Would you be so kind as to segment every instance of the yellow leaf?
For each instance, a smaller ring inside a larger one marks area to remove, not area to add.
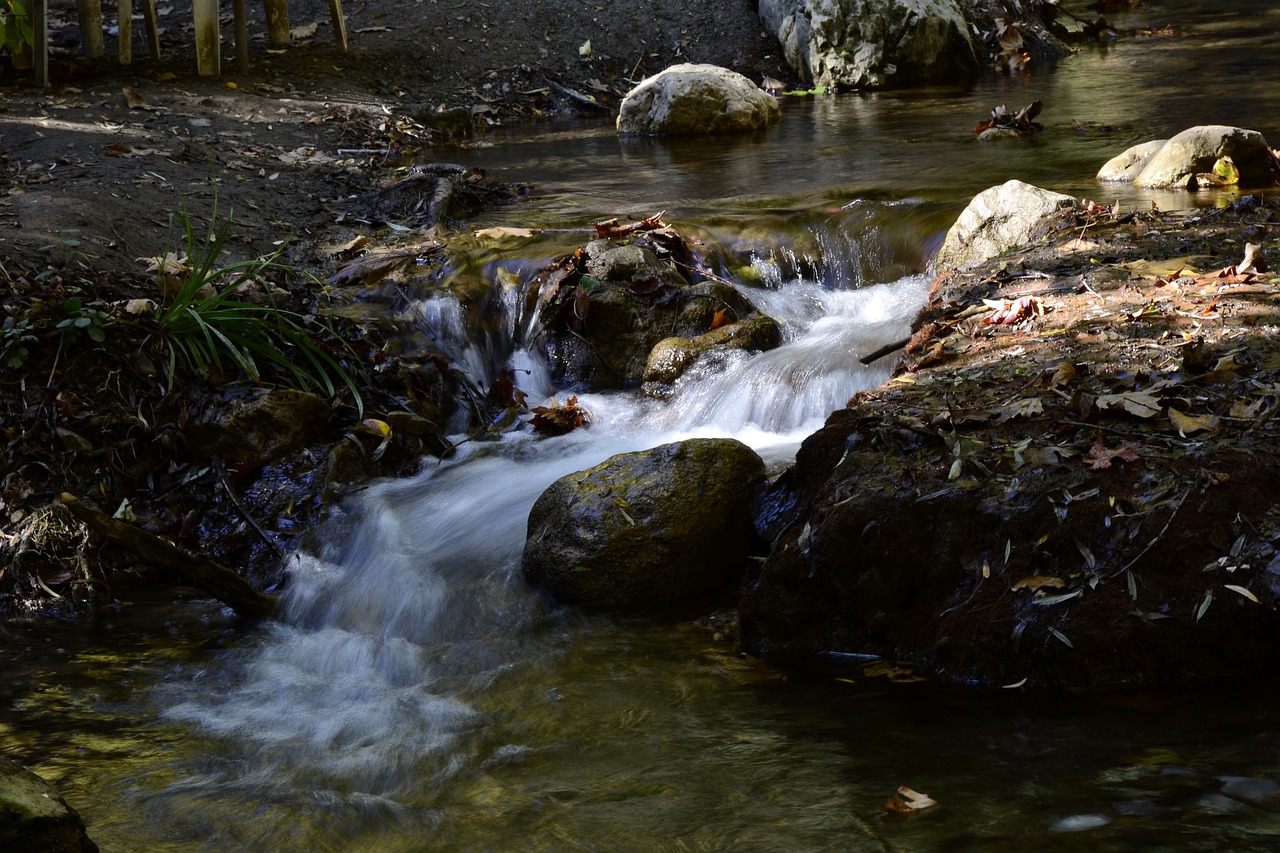
[[[1014,591],[1022,589],[1033,591],[1043,588],[1065,588],[1066,584],[1064,580],[1053,576],[1033,575],[1021,579],[1015,582],[1011,585],[1010,589]]]
[[[476,236],[483,239],[500,239],[506,237],[528,238],[533,236],[533,231],[526,228],[500,227],[493,227],[480,230],[476,232]]]
[[[384,421],[374,418],[369,418],[361,421],[358,426],[361,431],[381,437],[385,437],[391,434],[391,426]]]
[[[1215,415],[1187,415],[1170,406],[1169,411],[1169,419],[1182,437],[1186,437],[1187,434],[1202,431],[1212,431],[1218,429],[1221,420]]]

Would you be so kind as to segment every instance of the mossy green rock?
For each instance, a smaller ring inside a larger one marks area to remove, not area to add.
[[[98,847],[87,835],[80,817],[47,781],[10,760],[0,757],[0,849],[8,853],[96,853]]]
[[[563,477],[543,492],[531,510],[522,568],[527,580],[565,603],[604,609],[627,608],[678,600],[711,591],[725,583],[744,564],[754,535],[749,511],[752,489],[765,475],[764,463],[750,447],[731,439],[692,439],[638,452],[619,454],[590,469]]]

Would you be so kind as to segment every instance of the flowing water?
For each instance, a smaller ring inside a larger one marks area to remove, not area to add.
[[[562,226],[658,212],[699,235],[708,259],[783,323],[787,343],[769,354],[731,357],[685,377],[668,402],[621,393],[580,395],[596,419],[591,430],[547,441],[526,435],[469,444],[449,463],[427,462],[419,476],[375,484],[350,500],[289,565],[284,619],[248,632],[210,604],[131,606],[84,629],[9,627],[3,648],[8,677],[0,688],[0,748],[60,784],[105,851],[910,850],[1264,850],[1280,846],[1280,739],[1272,690],[1247,688],[1045,700],[1019,693],[880,682],[847,667],[784,675],[742,657],[695,612],[602,617],[559,608],[525,588],[517,572],[527,511],[546,484],[616,453],[696,435],[736,435],[780,468],[801,440],[853,392],[885,381],[888,365],[861,366],[856,358],[902,336],[927,287],[926,259],[971,194],[1012,177],[1122,205],[1188,206],[1192,198],[1094,185],[1095,168],[1131,143],[1200,123],[1241,123],[1280,141],[1280,14],[1267,2],[1238,2],[1231,11],[1172,1],[1142,15],[1196,31],[1195,37],[1127,41],[1088,49],[1026,79],[993,78],[968,88],[786,101],[782,127],[743,141],[618,140],[605,124],[511,131],[472,155],[497,178],[535,181],[534,198],[491,217],[492,224]],[[525,348],[537,331],[518,292],[495,288],[479,335],[468,312],[447,297],[425,297],[411,308],[422,330],[479,379],[511,366],[534,401],[556,393],[538,356]],[[993,146],[975,142],[970,128],[999,102],[1015,108],[1039,97],[1046,103],[1042,137]],[[460,274],[493,283],[582,238],[561,234],[480,258]],[[928,792],[943,805],[910,821],[885,818],[880,805],[902,784]],[[1071,120],[1117,126],[1117,130],[1076,132]]]

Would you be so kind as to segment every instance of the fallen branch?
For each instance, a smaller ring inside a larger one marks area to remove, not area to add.
[[[254,618],[269,618],[274,616],[278,602],[277,597],[259,592],[233,571],[210,559],[189,553],[168,541],[108,515],[83,503],[74,496],[64,492],[58,499],[73,515],[93,532],[126,549],[148,564],[172,570],[182,582],[210,595],[230,607],[239,615]]]

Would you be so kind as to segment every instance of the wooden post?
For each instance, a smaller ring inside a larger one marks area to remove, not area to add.
[[[246,0],[233,0],[233,11],[235,35],[235,41],[238,71],[242,74],[248,73],[249,65]]]
[[[193,0],[193,10],[198,73],[202,76],[217,76],[221,73],[220,62],[220,33],[218,17],[218,0]]]
[[[78,15],[81,28],[82,49],[88,58],[97,58],[104,55],[102,14],[100,0],[77,0]]]
[[[348,39],[342,7],[341,0],[329,0],[329,5],[334,33],[335,41],[341,53],[346,53],[348,50]]]
[[[47,0],[33,0],[32,9],[33,18],[32,22],[33,36],[33,65],[36,84],[42,88],[49,87],[48,49]]]
[[[158,21],[155,0],[143,0],[143,11],[146,34],[152,60],[158,62],[161,58],[160,43],[158,31]]]
[[[118,60],[123,65],[132,64],[132,0],[118,0]]]
[[[264,5],[269,36],[271,43],[277,47],[286,46],[290,42],[289,21],[286,0],[264,0]]]

